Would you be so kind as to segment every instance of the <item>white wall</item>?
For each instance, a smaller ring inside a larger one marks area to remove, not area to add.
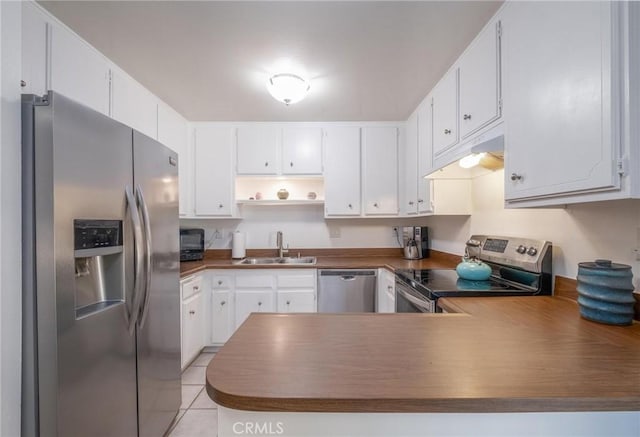
[[[21,147],[20,96],[21,36],[20,32],[21,14],[21,2],[0,1],[0,156],[0,362],[0,436],[20,436],[21,316],[21,228],[20,159]]]
[[[483,234],[513,235],[550,240],[553,244],[553,263],[554,273],[563,276],[575,278],[579,262],[591,261],[597,258],[604,258],[633,266],[636,288],[640,288],[640,264],[635,258],[636,254],[635,250],[640,246],[640,201],[626,200],[569,205],[563,209],[504,209],[504,171],[499,171],[473,179],[473,212],[467,229],[457,228],[454,222],[445,218],[432,218],[428,220],[428,225],[433,227],[433,234],[439,237],[433,240],[433,248],[460,254],[469,235],[474,233]]]

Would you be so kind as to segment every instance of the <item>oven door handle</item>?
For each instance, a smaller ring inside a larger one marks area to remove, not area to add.
[[[396,287],[396,293],[400,294],[402,297],[417,307],[423,312],[428,313],[433,313],[435,310],[433,303],[433,301],[425,301],[417,298],[410,294],[406,291],[400,287]]]

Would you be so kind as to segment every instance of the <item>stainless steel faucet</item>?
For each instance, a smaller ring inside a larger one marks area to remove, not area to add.
[[[282,231],[278,231],[277,234],[277,242],[278,256],[281,258],[288,254],[289,250],[288,249],[288,244],[286,250],[283,246],[283,235]]]

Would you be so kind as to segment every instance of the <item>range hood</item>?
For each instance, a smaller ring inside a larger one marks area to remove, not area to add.
[[[438,169],[424,176],[424,178],[431,179],[469,179],[477,177],[492,171],[498,170],[504,168],[504,136],[501,124],[480,134],[467,141],[463,145],[456,147],[462,152],[458,153],[450,153],[452,160],[438,163],[436,158],[435,165],[439,166]]]

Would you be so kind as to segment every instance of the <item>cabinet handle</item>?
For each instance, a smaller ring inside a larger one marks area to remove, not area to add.
[[[377,208],[379,207],[378,203],[374,203],[373,205],[376,209]]]
[[[20,81],[20,86],[22,87],[26,87],[27,83],[23,80]]]
[[[522,180],[522,175],[516,174],[517,173],[512,173],[510,177],[511,180],[514,181],[518,181]]]
[[[414,202],[413,201],[409,201],[408,204],[412,206],[413,204],[414,206]]]
[[[449,129],[445,129],[444,132],[444,134],[451,134],[451,130]]]
[[[348,204],[348,208],[352,209],[353,208],[352,204]]]
[[[223,208],[225,206],[223,204],[219,204],[219,208]]]
[[[192,315],[196,313],[195,312],[194,310],[190,310],[189,313],[190,314]]]
[[[222,280],[218,280],[217,284],[218,282],[218,285],[222,285],[223,281]]]
[[[393,290],[393,286],[389,285],[388,287],[388,291],[392,291]]]
[[[422,199],[418,199],[418,203],[422,203],[425,201]]]
[[[288,301],[287,300],[286,305],[290,305],[290,301]]]
[[[471,118],[471,114],[464,114],[463,117],[464,120],[470,120]]]
[[[200,287],[199,289],[199,286],[194,286],[193,289],[195,291],[199,291]]]
[[[221,301],[221,306],[224,306],[226,303],[226,301]]]
[[[262,302],[258,302],[258,306],[261,306],[262,304]]]
[[[264,166],[265,164],[265,167],[268,167],[269,163],[267,162],[265,162]]]
[[[293,162],[290,162],[290,167],[293,167],[294,166]]]

